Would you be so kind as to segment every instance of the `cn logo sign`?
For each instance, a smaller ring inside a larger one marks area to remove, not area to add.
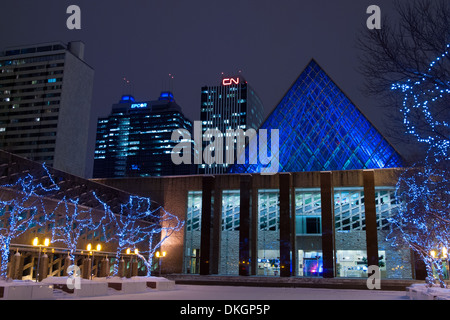
[[[240,79],[238,78],[234,79],[236,78],[224,78],[222,81],[222,85],[224,86],[228,86],[234,84],[238,85],[240,81]]]
[[[371,290],[376,289],[381,289],[380,270],[378,266],[374,265],[370,265],[368,268],[368,276],[369,274],[366,284],[367,284],[367,288]]]

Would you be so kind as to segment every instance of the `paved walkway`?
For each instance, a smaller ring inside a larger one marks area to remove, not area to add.
[[[407,300],[406,292],[396,291],[368,290],[331,289],[309,288],[285,288],[263,287],[252,287],[200,285],[181,285],[177,284],[175,290],[171,291],[159,291],[150,289],[146,292],[137,294],[123,294],[119,293],[113,289],[109,289],[109,296],[94,297],[95,300],[184,300],[188,301],[193,300],[218,300],[239,301],[243,302],[247,300],[264,300],[268,301],[273,300]],[[57,299],[75,299],[68,295],[62,295]],[[83,298],[83,300],[87,300],[91,298]]]

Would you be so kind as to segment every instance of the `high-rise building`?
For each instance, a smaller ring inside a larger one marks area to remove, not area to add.
[[[263,121],[264,106],[262,102],[254,90],[241,75],[233,77],[223,78],[220,85],[202,87],[201,100],[201,111],[202,135],[209,129],[216,129],[225,135],[227,130],[233,130],[240,129],[244,130],[251,129],[257,130]],[[199,173],[214,174],[226,173],[230,164],[226,160],[226,147],[224,143],[224,149],[222,153],[224,158],[220,163],[207,164],[203,163],[199,165]],[[204,141],[202,149],[208,144]]]
[[[7,151],[35,161],[42,162],[57,169],[82,177],[91,177],[92,171],[92,166],[87,164],[90,153],[88,140],[94,71],[84,60],[84,44],[80,42],[71,42],[67,44],[56,42],[29,46],[16,47],[5,50],[0,57],[0,148]]]
[[[401,167],[403,163],[402,157],[360,110],[342,91],[313,59],[306,67],[285,95],[263,123],[260,129],[270,130],[275,129],[279,130],[279,152],[274,156],[279,164],[279,172],[321,171],[390,168]],[[248,160],[257,158],[247,144],[246,153],[250,153],[245,162],[241,158],[238,163],[230,167],[229,173],[254,173],[263,172],[265,166],[258,161],[254,162]],[[270,147],[271,143],[269,134],[268,144]]]
[[[98,119],[94,164],[94,178],[131,177],[182,175],[195,173],[194,166],[186,164],[175,165],[171,158],[172,149],[179,142],[171,140],[172,132],[178,129],[184,129],[192,133],[192,123],[183,114],[181,108],[175,101],[172,92],[162,92],[158,100],[154,101],[136,101],[132,95],[123,95],[119,103],[113,105],[111,114],[107,117]]]

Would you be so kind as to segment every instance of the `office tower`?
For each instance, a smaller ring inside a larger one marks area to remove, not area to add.
[[[136,101],[132,95],[123,95],[119,103],[113,105],[111,114],[107,117],[98,119],[94,166],[94,178],[135,177],[195,174],[194,166],[186,164],[175,165],[171,158],[172,149],[179,142],[171,140],[172,131],[179,129],[185,129],[192,133],[192,124],[183,114],[181,108],[175,101],[172,92],[162,92],[158,100],[154,101]]]
[[[84,60],[84,44],[80,42],[71,42],[67,44],[57,42],[6,49],[0,57],[0,149],[40,162],[44,162],[48,165],[71,174],[83,177],[90,177],[92,172],[91,166],[87,165],[89,154],[88,139],[94,71]]]
[[[277,157],[279,162],[279,172],[320,171],[366,169],[401,167],[403,162],[402,158],[388,141],[349,99],[316,62],[312,60],[287,92],[281,101],[274,109],[262,125],[260,129],[279,129],[279,153]],[[246,164],[235,164],[230,169],[229,173],[252,173],[261,172],[264,166],[259,163],[250,163],[246,158]]]
[[[224,135],[229,128],[233,130],[240,129],[244,130],[251,129],[257,130],[261,124],[263,120],[264,107],[259,97],[253,89],[241,75],[233,77],[223,77],[220,85],[202,87],[201,98],[201,111],[202,135],[209,129],[218,129]],[[210,165],[203,163],[199,165],[199,173],[214,174],[226,173],[230,164],[226,160],[226,147],[224,142],[223,159],[222,164],[215,163]],[[203,151],[207,144],[205,141],[203,147]]]

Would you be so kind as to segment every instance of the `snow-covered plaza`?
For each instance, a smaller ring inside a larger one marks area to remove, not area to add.
[[[258,300],[362,300],[408,300],[406,292],[402,291],[362,290],[334,289],[306,288],[287,288],[265,287],[226,286],[194,285],[180,285],[176,284],[174,290],[168,291],[163,291],[148,289],[143,293],[125,294],[110,288],[107,296],[85,297],[79,298],[72,295],[61,292],[60,294],[55,295],[55,299],[77,299],[116,300],[220,300],[239,301]]]

